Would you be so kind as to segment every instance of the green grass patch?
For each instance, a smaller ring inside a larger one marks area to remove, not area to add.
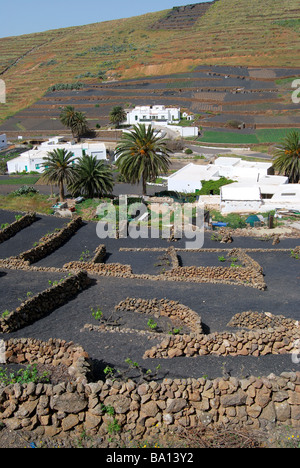
[[[282,141],[291,131],[296,131],[300,133],[300,128],[281,128],[277,129],[265,129],[257,130],[256,133],[258,139],[260,143],[278,143]]]
[[[8,195],[0,195],[0,209],[15,211],[28,212],[35,212],[49,214],[53,214],[53,210],[52,208],[53,204],[53,200],[50,200],[48,196],[39,194],[26,195],[22,196],[15,196],[13,193]]]
[[[276,129],[262,129],[256,130],[255,134],[246,134],[230,132],[216,131],[205,131],[203,136],[198,138],[197,142],[198,141],[209,143],[228,144],[249,144],[278,143],[282,141],[291,131],[296,131],[300,133],[300,128],[280,128]]]
[[[197,139],[199,141],[210,143],[237,144],[258,144],[259,142],[258,138],[257,138],[256,134],[245,134],[232,132],[214,131],[208,130],[210,131],[205,131],[203,136]]]
[[[33,177],[28,177],[24,176],[26,177],[11,177],[8,179],[0,179],[0,185],[34,185],[36,184],[40,177],[41,176]]]

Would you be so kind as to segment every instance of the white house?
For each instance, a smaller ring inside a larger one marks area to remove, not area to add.
[[[220,204],[220,208],[223,213],[228,213],[237,212],[241,213],[258,212],[266,212],[274,210],[300,210],[300,184],[289,184],[287,180],[284,183],[276,185],[269,185],[269,194],[266,194],[267,190],[258,184],[253,186],[246,187],[241,184],[234,184],[221,187]],[[277,176],[269,176],[273,178]],[[282,179],[287,179],[283,177]]]
[[[138,106],[130,111],[126,111],[127,115],[127,124],[132,125],[136,125],[140,123],[150,124],[152,122],[157,122],[161,125],[167,125],[172,123],[176,123],[180,122],[181,117],[181,113],[180,108],[167,108],[162,105],[155,105],[151,106]]]
[[[8,173],[25,172],[30,172],[32,171],[42,173],[44,170],[43,164],[45,159],[48,155],[48,153],[56,149],[64,149],[73,154],[74,158],[74,165],[76,159],[81,158],[83,155],[96,156],[97,160],[106,160],[107,158],[106,147],[104,143],[82,143],[74,144],[71,142],[64,143],[62,137],[57,137],[51,139],[37,147],[33,149],[23,153],[18,157],[7,162]]]
[[[0,137],[0,150],[5,149],[7,146],[7,139],[6,134],[1,134]]]
[[[244,161],[238,158],[221,157],[216,160],[214,164],[206,165],[201,165],[189,164],[167,178],[168,186],[168,190],[172,191],[192,193],[202,188],[201,180],[219,180],[221,176],[235,181],[220,188],[219,204],[221,212],[226,213],[239,212],[237,213],[266,212],[277,209],[300,210],[300,184],[289,184],[288,177],[272,175],[272,163]],[[214,204],[216,203],[215,196],[214,198]]]
[[[194,192],[202,188],[201,180],[217,180],[223,177],[239,182],[244,181],[244,186],[253,184],[259,182],[262,178],[267,177],[272,167],[272,163],[244,161],[240,158],[220,157],[215,160],[214,164],[203,165],[199,165],[191,163],[181,169],[175,173],[168,177],[168,190],[183,192]]]

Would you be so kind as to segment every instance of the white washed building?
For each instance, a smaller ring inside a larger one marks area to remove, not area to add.
[[[106,160],[107,158],[106,147],[104,143],[82,143],[74,144],[71,142],[64,143],[62,137],[57,137],[49,140],[41,144],[41,145],[23,153],[18,157],[7,162],[8,169],[8,173],[25,172],[33,172],[31,171],[42,173],[44,170],[43,164],[45,159],[48,155],[48,153],[56,149],[64,149],[67,151],[72,153],[74,157],[74,164],[76,159],[80,158],[84,155],[95,156],[99,160]]]
[[[126,111],[127,113],[127,125],[136,125],[140,123],[148,124],[148,125],[152,122],[156,122],[162,125],[167,125],[173,123],[179,123],[181,118],[180,108],[168,108],[162,105],[155,105],[151,106],[139,106],[130,111]]]
[[[244,161],[238,158],[221,157],[216,160],[214,164],[206,165],[201,165],[189,164],[167,178],[169,192],[170,191],[193,193],[203,187],[201,181],[218,180],[222,177],[233,180],[232,184],[221,187],[220,194],[218,202],[222,213],[248,213],[267,212],[273,210],[300,210],[300,184],[289,184],[288,177],[272,175],[272,163]],[[217,197],[212,197],[215,205]]]
[[[168,177],[168,190],[183,192],[194,192],[202,188],[201,180],[219,180],[222,176],[235,181],[247,183],[251,186],[259,181],[268,175],[272,167],[272,163],[244,161],[240,158],[220,157],[215,160],[214,164],[200,165],[190,163],[175,173]]]

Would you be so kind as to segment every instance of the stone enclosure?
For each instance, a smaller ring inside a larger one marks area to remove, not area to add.
[[[28,272],[58,272],[62,280],[25,301],[13,311],[0,317],[0,330],[5,337],[6,363],[23,365],[35,363],[64,369],[65,380],[59,383],[16,384],[0,388],[0,418],[10,429],[25,429],[46,436],[62,435],[71,431],[86,431],[95,434],[137,438],[162,434],[200,425],[244,427],[258,429],[277,423],[300,427],[300,372],[287,372],[278,376],[238,378],[224,375],[216,379],[201,378],[150,380],[144,374],[139,381],[123,378],[93,381],[93,363],[86,351],[73,343],[55,339],[44,342],[38,340],[9,338],[9,334],[32,324],[79,295],[102,277],[111,277],[129,281],[168,282],[174,283],[222,285],[255,289],[263,293],[268,287],[262,266],[251,257],[251,252],[266,252],[266,249],[219,248],[200,250],[204,252],[222,256],[222,262],[228,261],[231,266],[182,266],[180,260],[181,247],[153,248],[120,247],[120,250],[134,256],[142,252],[162,252],[169,268],[155,275],[134,273],[131,264],[107,263],[107,246],[101,243],[87,261],[76,260],[66,263],[60,268],[39,266],[39,262],[67,243],[83,225],[81,218],[75,217],[63,227],[43,237],[30,249],[18,255],[0,259],[0,271],[18,270]],[[126,317],[127,312],[155,319],[163,317],[171,323],[170,331],[138,330],[133,327],[113,325],[104,319],[98,326],[87,323],[83,329],[89,333],[98,332],[100,341],[102,334],[119,333],[137,336],[141,334],[149,338],[149,346],[144,351],[143,360],[172,360],[205,356],[242,356],[263,357],[267,355],[298,355],[300,339],[299,321],[269,312],[245,311],[233,315],[227,325],[228,330],[207,334],[199,312],[176,300],[140,297],[126,297],[116,304],[114,312]],[[0,241],[4,242],[34,222],[36,215],[29,213],[0,232]],[[277,248],[278,252],[291,256],[291,250]],[[297,258],[299,247],[294,247],[293,254]]]

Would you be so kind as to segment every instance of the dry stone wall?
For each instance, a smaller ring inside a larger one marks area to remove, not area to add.
[[[7,359],[11,362],[51,362],[55,367],[63,363],[68,368],[73,380],[57,384],[41,383],[15,384],[0,388],[0,421],[12,430],[24,429],[41,437],[48,437],[87,433],[105,438],[112,437],[111,428],[115,427],[113,439],[126,441],[177,433],[186,428],[196,428],[200,426],[257,429],[271,428],[277,425],[288,425],[296,428],[300,427],[300,372],[283,373],[279,376],[271,374],[267,377],[257,378],[253,376],[242,379],[226,376],[211,380],[203,378],[197,379],[165,379],[161,382],[156,381],[144,382],[113,380],[91,382],[84,377],[90,370],[89,358],[82,348],[55,339],[45,343],[34,340],[14,340],[7,341]]]
[[[72,275],[55,285],[27,300],[14,310],[7,315],[0,317],[0,331],[3,333],[10,333],[36,321],[64,304],[79,293],[83,289],[89,285],[91,281],[86,272],[81,271],[76,274]]]
[[[34,222],[36,221],[36,214],[34,213],[27,213],[19,219],[12,223],[8,226],[0,231],[0,243],[2,243],[7,240],[14,236],[23,229],[29,226]]]
[[[38,245],[27,251],[22,253],[16,257],[12,257],[12,259],[21,263],[30,264],[37,262],[43,258],[50,254],[60,247],[74,235],[79,228],[83,225],[83,221],[80,217],[76,217],[71,221],[63,228],[52,234],[48,235],[41,239]]]
[[[64,265],[63,269],[70,270],[77,270],[81,268],[92,274],[103,276],[110,276],[157,281],[180,281],[197,283],[234,284],[257,288],[261,290],[265,290],[267,286],[264,280],[263,270],[259,264],[255,261],[241,249],[233,249],[228,252],[228,256],[236,256],[242,264],[241,266],[221,267],[180,267],[176,250],[172,247],[167,249],[151,249],[153,251],[165,251],[169,257],[172,268],[162,274],[157,275],[145,274],[134,274],[130,265],[125,265],[117,263],[111,264],[89,262],[70,262]],[[149,251],[149,249],[120,249],[130,251]],[[107,251],[101,245],[102,252]],[[103,252],[101,256],[103,259]]]
[[[127,298],[118,304],[115,308],[116,311],[134,311],[134,312],[152,315],[156,317],[165,316],[169,317],[172,321],[176,322],[178,321],[190,328],[192,333],[203,333],[201,318],[198,314],[186,306],[176,301],[172,301],[165,299],[160,300],[156,299],[149,300],[143,299]]]
[[[282,316],[274,316],[270,313],[262,314],[258,312],[246,312],[241,314],[237,314],[228,325],[238,327],[250,328],[250,330],[241,330],[234,333],[227,331],[220,333],[213,333],[206,335],[195,334],[170,336],[166,337],[161,343],[153,347],[145,352],[144,358],[163,358],[168,359],[181,356],[193,357],[206,355],[210,354],[220,356],[263,356],[269,354],[289,354],[298,353],[299,349],[300,329],[298,321],[287,319]]]
[[[106,247],[103,243],[96,248],[94,252],[94,256],[91,261],[93,263],[103,263],[106,256]]]

